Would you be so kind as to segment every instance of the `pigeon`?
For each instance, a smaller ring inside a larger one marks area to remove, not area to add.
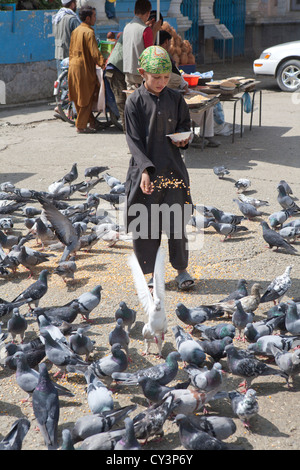
[[[0,207],[0,214],[3,215],[8,215],[12,214],[20,209],[25,206],[25,203],[23,202],[19,202],[21,203],[13,203],[3,206]]]
[[[89,322],[93,321],[89,319],[89,317],[90,313],[98,306],[101,300],[101,296],[102,286],[100,285],[96,285],[91,291],[81,294],[76,300],[78,303],[80,312],[85,321]]]
[[[201,340],[199,343],[204,352],[209,356],[216,362],[219,362],[222,358],[226,357],[225,348],[227,344],[232,344],[233,340],[233,338],[229,336],[225,336],[225,337],[221,339],[209,340]]]
[[[245,427],[249,430],[250,428],[250,420],[258,414],[259,408],[256,391],[253,389],[249,388],[245,393],[241,393],[237,391],[228,392],[228,395],[231,402],[232,409],[234,413],[242,422]]]
[[[253,322],[254,318],[254,313],[250,311],[251,312],[245,312],[244,308],[243,308],[241,303],[240,300],[236,300],[235,302],[237,309],[233,312],[232,317],[232,322],[239,334],[236,338],[237,340],[242,339],[245,341],[245,335],[242,336],[242,333],[245,328],[248,324]]]
[[[24,353],[29,367],[32,368],[36,368],[40,362],[44,359],[46,355],[45,350],[45,346],[38,337],[29,342],[20,344],[12,343],[7,343],[5,346],[5,357],[1,361],[2,364],[12,370],[16,370],[16,366],[14,356],[16,352],[20,351]]]
[[[207,228],[210,221],[214,221],[215,219],[212,217],[207,217],[201,214],[199,215],[192,215],[188,223],[188,225],[192,225],[191,226],[196,228],[199,232],[202,229]]]
[[[9,232],[14,226],[14,223],[12,218],[1,218],[0,221],[0,228],[5,231],[3,232],[5,233]]]
[[[115,328],[109,333],[109,343],[111,346],[116,343],[119,343],[124,350],[125,350],[128,356],[128,352],[130,339],[128,334],[124,327],[124,322],[122,318],[118,318]]]
[[[292,283],[291,281],[290,274],[292,269],[291,265],[286,268],[284,273],[282,275],[278,276],[270,283],[265,292],[260,299],[260,303],[264,303],[266,302],[273,301],[275,305],[277,299],[279,304],[282,298],[290,288]]]
[[[87,385],[87,399],[90,410],[93,414],[99,414],[106,411],[112,411],[114,404],[113,400],[112,393],[98,377],[94,373],[91,368],[88,368],[84,374],[86,379]]]
[[[3,299],[1,299],[0,308],[0,317],[2,317],[12,312],[14,308],[17,308],[26,303],[26,300],[23,300],[23,299],[17,302],[10,302],[6,301]]]
[[[33,314],[37,316],[43,315],[50,319],[51,323],[57,326],[61,326],[62,322],[73,323],[77,317],[80,312],[80,307],[76,298],[66,304],[61,306],[44,307],[44,308],[39,307],[34,309]]]
[[[100,433],[109,431],[112,427],[117,425],[130,413],[135,410],[137,406],[136,404],[130,405],[100,413],[91,415],[86,415],[82,416],[76,421],[74,426],[71,432],[73,442],[76,443],[83,440],[92,435]]]
[[[12,317],[8,320],[7,325],[7,329],[8,333],[10,333],[12,337],[12,342],[14,342],[17,335],[19,335],[21,339],[21,343],[23,343],[24,339],[25,331],[27,330],[28,324],[27,320],[24,317],[21,313],[20,313],[18,308],[14,308],[12,313]]]
[[[34,217],[41,214],[41,209],[39,209],[33,206],[27,206],[23,208],[23,215],[30,218],[30,217]]]
[[[81,230],[80,226],[75,227],[68,218],[59,211],[51,202],[44,198],[39,198],[39,201],[43,208],[45,212],[47,218],[51,224],[58,239],[64,246],[64,250],[60,262],[66,261],[71,255],[80,249],[80,240]]]
[[[18,257],[18,260],[20,264],[30,271],[30,278],[33,274],[33,268],[43,263],[48,262],[50,257],[54,257],[55,255],[48,253],[43,253],[29,248],[23,245],[20,249],[20,253]]]
[[[249,389],[252,381],[254,379],[261,376],[278,375],[285,377],[285,375],[280,371],[269,366],[265,363],[250,355],[246,356],[244,355],[237,349],[232,345],[227,345],[225,349],[227,356],[227,363],[230,371],[234,376],[238,376],[244,378],[244,382],[239,386],[244,386],[245,390]]]
[[[212,416],[194,415],[189,415],[188,417],[193,426],[198,429],[209,434],[211,436],[217,439],[221,440],[225,440],[236,432],[236,425],[233,419],[231,418],[213,415]]]
[[[108,167],[102,166],[92,166],[94,167],[89,167],[84,170],[84,175],[87,179],[88,176],[91,180],[93,177],[98,178],[99,174],[109,169]]]
[[[104,179],[110,188],[112,188],[118,184],[121,184],[121,182],[118,178],[114,177],[111,175],[107,173],[104,173],[103,178],[104,176]]]
[[[69,345],[72,350],[73,351],[80,356],[85,356],[85,361],[87,362],[89,360],[91,352],[93,351],[94,347],[94,341],[92,341],[89,337],[84,334],[85,330],[84,328],[78,328],[77,331],[70,335],[69,340]]]
[[[184,324],[191,326],[205,322],[206,320],[210,320],[213,315],[211,309],[208,307],[202,306],[190,308],[186,307],[183,303],[179,302],[176,306],[175,312],[177,316]]]
[[[288,195],[292,195],[293,193],[293,192],[289,184],[284,180],[280,180],[279,183],[279,185],[282,185],[284,187],[285,191]]]
[[[273,213],[268,217],[270,226],[274,229],[278,227],[281,228],[288,218],[291,217],[294,212],[292,209],[285,209],[287,210],[283,210],[276,212]]]
[[[82,450],[103,450],[110,451],[114,450],[116,444],[125,434],[125,429],[118,429],[116,430],[111,430],[92,435],[88,437],[82,441],[77,449]]]
[[[287,310],[285,318],[285,323],[286,329],[290,334],[295,335],[300,335],[300,316],[297,310],[297,304],[292,300],[288,300],[287,303]]]
[[[9,432],[6,436],[1,439],[0,444],[0,451],[9,450],[22,450],[23,441],[27,434],[30,428],[30,421],[26,418],[18,418],[13,424]]]
[[[175,418],[175,422],[179,428],[179,435],[181,443],[185,449],[190,450],[213,450],[211,451],[220,450],[228,450],[228,445],[222,441],[201,430],[194,426],[190,420],[189,421],[189,416],[185,416],[184,414],[178,414]]]
[[[118,184],[114,186],[113,187],[110,191],[110,194],[120,194],[125,195],[125,184]]]
[[[128,366],[128,361],[126,353],[121,349],[121,346],[118,342],[112,345],[110,354],[101,358],[94,362],[89,366],[90,368],[98,378],[114,378],[115,375],[124,373]]]
[[[75,353],[70,349],[68,345],[60,341],[55,341],[51,336],[49,332],[45,330],[41,330],[40,334],[45,340],[45,350],[47,358],[60,369],[60,373],[65,377],[65,371],[67,366],[72,365],[72,366],[83,365],[85,366],[89,364],[80,358],[80,356]],[[58,371],[55,376],[59,374]]]
[[[244,218],[244,216],[237,215],[229,213],[224,212],[216,208],[211,208],[211,213],[213,214],[215,221],[219,223],[220,224],[226,224],[239,225],[242,221]]]
[[[45,246],[53,243],[57,240],[56,236],[54,232],[49,226],[44,223],[41,217],[38,217],[35,221],[30,231],[31,232],[35,234],[37,242],[38,240],[41,243],[43,250]]]
[[[213,171],[216,176],[218,176],[219,179],[223,179],[225,175],[231,174],[230,173],[230,171],[223,165],[219,165],[221,166],[215,166],[213,167]]]
[[[0,245],[5,249],[11,249],[14,245],[18,244],[19,240],[20,240],[20,236],[12,235],[6,235],[1,229],[0,231]]]
[[[298,226],[287,226],[282,228],[281,228],[278,233],[283,238],[288,242],[291,243],[295,241],[299,237],[300,233],[300,227]]]
[[[237,284],[237,289],[232,292],[225,298],[219,301],[222,302],[226,302],[232,300],[238,300],[242,298],[242,297],[246,297],[248,295],[247,286],[248,282],[244,279],[240,279]]]
[[[225,337],[229,337],[234,338],[235,334],[235,329],[234,325],[226,323],[220,323],[218,324],[213,326],[203,325],[195,325],[195,329],[199,332],[204,339],[213,340],[220,339],[224,339]]]
[[[278,367],[287,375],[286,381],[289,388],[291,387],[290,379],[293,382],[295,376],[300,373],[300,349],[298,348],[292,351],[285,351],[283,350],[275,344],[271,345],[272,354]]]
[[[248,345],[247,350],[255,354],[269,357],[274,356],[273,351],[273,346],[280,349],[282,352],[286,352],[290,350],[299,338],[296,336],[283,336],[272,334],[266,335],[258,338],[256,342]]]
[[[76,271],[77,271],[77,267],[75,259],[75,256],[72,256],[67,260],[59,263],[57,267],[55,268],[53,272],[62,278],[64,280],[65,284],[69,279],[74,280],[74,276]]]
[[[191,384],[199,390],[206,392],[206,393],[214,391],[216,393],[222,389],[223,383],[223,373],[221,363],[215,362],[210,370],[206,366],[203,368],[198,368],[190,365],[184,368],[191,379]]]
[[[261,200],[253,197],[247,196],[244,194],[242,193],[238,195],[238,199],[242,202],[245,203],[250,204],[256,208],[258,208],[264,206],[269,206],[269,202],[265,200]]]
[[[15,298],[12,302],[17,302],[22,300],[26,300],[26,302],[31,309],[31,303],[38,307],[40,299],[46,294],[48,290],[48,286],[47,279],[50,274],[49,270],[43,269],[41,272],[37,281],[36,281],[28,287]]]
[[[123,437],[116,443],[114,450],[117,451],[130,451],[139,450],[141,449],[141,445],[138,441],[135,435],[134,427],[132,419],[128,417],[126,417],[124,421],[125,425],[125,433]]]
[[[76,164],[75,162],[72,166],[71,170],[61,178],[58,182],[63,182],[63,184],[67,183],[70,184],[78,178],[77,162]]]
[[[278,324],[281,320],[280,316],[279,318],[275,318],[268,320],[263,320],[256,322],[254,322],[247,324],[244,330],[244,335],[250,343],[251,342],[257,342],[258,339],[264,336],[272,334],[275,329],[276,329]]]
[[[145,376],[139,378],[139,384],[142,388],[144,396],[149,400],[149,404],[161,402],[165,395],[173,390],[182,389],[186,389],[190,385],[191,381],[189,380],[183,383],[179,383],[172,387],[166,385],[162,385],[158,383],[155,379]]]
[[[189,333],[185,332],[181,326],[176,325],[171,328],[174,334],[177,351],[180,353],[181,359],[185,364],[189,364],[198,367],[202,366],[206,358],[205,353],[197,341],[195,341]]]
[[[160,439],[164,436],[164,432],[163,427],[166,421],[171,415],[174,408],[178,405],[179,400],[175,400],[171,394],[167,394],[160,403],[156,403],[145,409],[136,415],[133,419],[135,433],[136,439],[144,439],[144,445],[148,441],[150,437],[155,436],[159,436]]]
[[[259,283],[254,283],[251,288],[250,294],[239,299],[243,308],[247,312],[254,312],[258,307],[260,303],[260,293],[261,287]],[[232,299],[232,300],[218,302],[210,306],[212,308],[215,310],[215,313],[226,312],[232,315],[236,309],[236,301]]]
[[[12,182],[8,181],[6,182],[4,182],[0,184],[0,191],[7,192],[13,192],[15,190],[15,186]]]
[[[28,401],[28,399],[33,393],[39,381],[40,374],[37,370],[30,368],[27,362],[25,354],[21,351],[15,352],[14,358],[16,365],[16,381],[19,387],[28,394],[27,398],[23,399],[21,403]],[[59,396],[63,396],[74,397],[74,394],[69,390],[61,385],[53,382],[54,387],[56,388]]]
[[[234,202],[236,202],[241,212],[245,217],[246,218],[250,220],[254,218],[259,217],[262,215],[262,212],[257,210],[256,207],[251,204],[243,202],[237,199],[233,199]]]
[[[175,389],[168,393],[173,395],[175,400],[179,399],[178,400],[178,404],[173,408],[173,414],[177,415],[182,413],[186,415],[192,415],[202,410],[205,414],[206,410],[206,406],[210,401],[225,398],[228,392],[222,391],[216,392],[213,390],[210,392],[206,392],[199,390],[187,388],[188,389]]]
[[[294,227],[299,228],[300,226],[300,219],[298,218],[296,219],[295,219],[291,221],[287,222],[283,224],[283,228],[290,226],[288,227]]]
[[[149,354],[150,343],[155,342],[157,346],[159,356],[162,357],[162,347],[164,339],[164,336],[167,330],[167,317],[166,317],[164,301],[165,295],[165,266],[164,268],[165,255],[161,248],[159,248],[156,255],[153,277],[153,290],[151,294],[138,260],[134,253],[129,259],[129,264],[131,268],[137,293],[140,301],[147,316],[147,322],[144,326],[142,332],[145,344],[145,349],[144,354]]]
[[[165,362],[153,366],[130,373],[131,372],[117,373],[113,373],[112,378],[118,382],[122,382],[126,385],[138,385],[139,378],[143,376],[147,376],[156,380],[160,385],[166,385],[170,382],[175,379],[178,371],[178,360],[180,360],[180,354],[176,351],[172,351],[166,358]]]
[[[235,225],[228,223],[209,222],[208,227],[212,226],[218,234],[224,235],[224,239],[221,241],[225,241],[228,237],[229,238],[236,233],[246,231],[248,231],[248,228],[244,226],[240,225]]]
[[[39,365],[39,371],[40,375],[38,383],[32,395],[32,402],[34,414],[48,450],[58,450],[58,424],[60,411],[60,407],[58,395],[58,392],[49,376],[45,362]]]
[[[277,187],[278,193],[277,200],[280,205],[283,209],[291,209],[295,212],[299,212],[300,208],[291,197],[292,196],[288,195],[284,187],[284,185],[279,184]]]
[[[78,188],[79,192],[85,194],[86,196],[87,197],[90,191],[94,189],[96,185],[97,185],[104,180],[103,179],[102,177],[97,177],[99,178],[91,179],[88,181],[81,182]],[[98,195],[97,193],[97,197],[99,197]]]
[[[234,185],[237,189],[238,194],[239,193],[242,193],[248,190],[251,185],[251,181],[248,179],[244,178],[240,178],[240,179],[236,181]]]
[[[75,450],[75,448],[73,442],[71,432],[70,430],[65,428],[65,429],[62,430],[62,443],[60,449],[61,450],[66,450],[70,451],[71,450]]]
[[[125,195],[121,194],[112,194],[108,193],[110,194],[99,194],[98,197],[108,202],[112,205],[113,208],[117,209],[116,206],[116,205],[123,204],[121,203],[125,202]]]
[[[47,316],[40,314],[42,315],[38,315],[37,320],[39,327],[40,333],[43,331],[48,331],[53,340],[65,343],[67,346],[68,342],[66,338],[59,327],[58,327],[50,322],[52,321],[46,317]],[[43,343],[45,343],[44,337],[41,334],[40,338]]]
[[[278,233],[274,230],[271,229],[267,223],[268,222],[263,221],[261,224],[263,232],[263,237],[266,242],[270,248],[276,247],[276,249],[281,248],[282,248],[286,251],[291,254],[296,254],[294,253],[298,251],[289,243]]]

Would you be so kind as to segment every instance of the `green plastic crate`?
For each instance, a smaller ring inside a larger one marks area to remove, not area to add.
[[[111,52],[115,45],[115,42],[100,40],[98,43],[99,50],[100,50],[105,60],[107,60],[107,59],[111,53]]]

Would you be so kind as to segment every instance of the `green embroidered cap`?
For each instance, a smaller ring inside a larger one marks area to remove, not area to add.
[[[141,68],[147,72],[155,74],[159,74],[170,73],[172,70],[172,64],[168,52],[163,48],[159,46],[150,46],[143,51],[139,58],[139,63]]]

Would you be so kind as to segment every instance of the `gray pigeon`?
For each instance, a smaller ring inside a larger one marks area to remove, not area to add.
[[[192,326],[205,322],[206,320],[210,320],[213,315],[211,309],[208,307],[203,306],[188,308],[184,304],[180,302],[176,306],[175,312],[177,316],[184,324]]]
[[[262,212],[257,210],[252,204],[246,203],[243,202],[237,199],[233,199],[234,202],[236,202],[241,212],[246,218],[250,220],[254,218],[259,217],[262,215]]]
[[[248,324],[253,322],[254,318],[254,313],[252,312],[245,312],[244,308],[243,308],[241,303],[240,300],[236,300],[235,302],[237,309],[233,312],[232,317],[232,322],[239,334],[236,338],[237,339],[241,339],[245,341],[245,335],[242,336],[242,333]]]
[[[64,250],[60,262],[66,261],[69,257],[79,249],[80,249],[80,240],[81,230],[80,226],[75,227],[68,218],[64,215],[49,201],[45,198],[39,198],[38,199],[44,210],[45,214],[47,218],[51,224],[58,239],[64,246]]]
[[[285,192],[289,195],[293,194],[293,192],[289,184],[284,180],[280,180],[279,183],[280,186],[281,184],[284,188]]]
[[[190,421],[194,427],[207,433],[211,436],[217,439],[221,440],[225,440],[236,432],[236,425],[233,419],[227,417],[217,416],[189,415],[188,417]]]
[[[216,362],[219,362],[222,358],[226,357],[225,348],[227,344],[232,344],[233,340],[233,338],[228,336],[225,336],[225,337],[221,339],[209,340],[204,340],[202,339],[200,343],[199,343],[204,352],[209,356]]]
[[[36,368],[41,361],[45,358],[45,346],[38,337],[27,343],[17,344],[12,342],[5,345],[5,356],[1,362],[5,366],[12,370],[16,370],[16,366],[14,356],[15,353],[19,351],[24,352],[28,365],[32,368]]]
[[[188,225],[192,225],[191,226],[196,228],[199,232],[202,229],[207,228],[210,221],[214,221],[214,217],[207,217],[201,214],[197,215],[192,215],[188,223]]]
[[[127,355],[128,355],[129,344],[130,340],[129,336],[126,330],[124,329],[123,324],[124,323],[122,318],[118,318],[115,328],[109,333],[109,343],[111,346],[116,343],[119,343],[124,350],[125,350]]]
[[[77,271],[77,266],[75,260],[75,256],[71,256],[68,260],[61,262],[59,262],[58,266],[55,268],[53,272],[59,276],[65,281],[63,282],[67,282],[68,279],[74,280],[74,276],[76,271]]]
[[[33,268],[43,263],[48,262],[50,257],[54,257],[56,255],[48,253],[43,253],[36,250],[34,250],[23,245],[22,247],[21,245],[20,252],[18,258],[19,263],[23,266],[30,271],[30,278],[33,274]]]
[[[127,304],[123,301],[121,301],[118,308],[115,313],[115,319],[117,320],[120,318],[122,318],[124,326],[126,326],[129,334],[136,320],[136,311],[127,306]]]
[[[191,379],[191,384],[199,390],[207,392],[212,392],[212,391],[216,392],[220,391],[223,385],[223,376],[224,372],[222,371],[222,367],[220,363],[215,362],[210,370],[206,367],[200,369],[192,366],[185,367],[185,371],[187,372]]]
[[[66,450],[70,451],[71,450],[75,450],[75,449],[72,438],[71,432],[70,430],[65,428],[65,429],[62,430],[62,444],[60,450]]]
[[[292,351],[285,351],[283,350],[274,343],[271,347],[272,353],[274,357],[276,363],[279,368],[288,376],[286,380],[289,388],[291,385],[290,380],[294,381],[294,377],[300,373],[300,349],[298,348]]]
[[[213,171],[216,176],[218,176],[219,179],[223,179],[225,175],[231,174],[230,173],[230,171],[223,165],[219,165],[221,166],[215,166],[213,167]]]
[[[125,433],[123,437],[116,443],[114,450],[117,451],[130,451],[139,450],[141,449],[141,445],[136,438],[134,428],[133,421],[128,417],[126,417],[124,421],[125,425]]]
[[[300,208],[295,202],[287,193],[283,185],[280,183],[277,187],[278,193],[277,200],[280,205],[283,209],[291,209],[295,212],[299,212]]]
[[[214,389],[210,392],[206,392],[199,390],[189,388],[185,389],[173,389],[169,394],[173,395],[176,401],[178,398],[178,404],[174,408],[172,413],[176,415],[179,414],[192,415],[202,410],[205,414],[206,410],[206,406],[210,401],[220,399],[227,397],[228,392],[222,391],[215,393]]]
[[[268,217],[271,228],[275,229],[276,227],[282,228],[283,225],[290,216],[294,213],[293,209],[287,209],[285,210],[278,211],[274,213],[273,213]]]
[[[60,369],[60,374],[61,372],[64,377],[67,366],[88,365],[86,362],[81,359],[79,355],[75,354],[68,345],[60,341],[56,341],[53,339],[48,331],[42,330],[41,335],[45,340],[45,350],[47,358]],[[55,375],[59,375],[58,371]]]
[[[248,389],[245,394],[235,391],[228,392],[228,395],[231,402],[232,409],[235,415],[239,417],[243,424],[247,429],[250,429],[250,420],[258,414],[259,408],[256,392],[252,389]]]
[[[26,418],[18,418],[13,424],[9,432],[5,437],[1,439],[0,444],[0,451],[9,450],[22,450],[23,441],[27,434],[30,428],[30,421]]]
[[[177,351],[180,353],[181,359],[185,364],[189,364],[197,367],[201,367],[206,359],[206,355],[201,346],[196,340],[194,340],[190,334],[184,331],[182,327],[178,325],[171,327],[174,334]]]
[[[72,333],[69,338],[69,345],[70,347],[74,352],[80,356],[85,356],[86,363],[89,359],[90,355],[94,348],[94,341],[93,341],[87,336],[84,333],[86,329],[84,328],[78,328],[76,332]]]
[[[18,244],[20,237],[15,235],[7,235],[3,232],[0,229],[0,242],[1,246],[5,249],[11,249],[14,245]]]
[[[76,299],[79,305],[79,310],[82,316],[85,320],[86,321],[91,321],[89,318],[90,313],[99,305],[101,298],[102,285],[97,285],[90,291],[82,294]]]
[[[235,182],[234,186],[237,188],[237,192],[240,193],[241,193],[248,190],[251,185],[251,181],[249,179],[245,178],[241,178]]]
[[[199,332],[200,332],[202,337],[205,339],[214,340],[218,339],[222,339],[226,337],[229,337],[234,338],[235,334],[235,329],[234,325],[226,323],[220,323],[218,324],[213,326],[205,325],[195,325],[195,329]]]
[[[280,317],[265,320],[261,320],[256,322],[248,323],[245,328],[244,331],[244,335],[250,343],[251,342],[257,342],[258,339],[264,336],[272,334],[275,329],[276,329],[278,324],[280,323],[281,319]]]
[[[8,320],[7,325],[7,331],[11,334],[13,343],[15,340],[16,336],[20,335],[21,339],[21,342],[23,342],[26,329],[27,329],[28,325],[27,321],[21,313],[20,313],[18,308],[14,308],[12,313],[12,317]]]
[[[190,417],[183,414],[178,414],[175,419],[175,421],[179,428],[179,435],[181,443],[185,449],[190,450],[228,450],[228,444],[226,444],[222,441],[199,429],[193,425],[189,418]]]
[[[244,226],[240,225],[235,225],[228,223],[208,222],[208,227],[212,226],[218,234],[224,235],[224,239],[221,241],[225,241],[228,237],[229,238],[236,233],[244,231],[248,231],[248,228]]]
[[[32,396],[32,402],[34,414],[48,450],[57,450],[58,446],[58,424],[60,411],[60,407],[58,395],[58,392],[50,378],[45,363],[41,363],[39,366],[40,377]]]
[[[232,300],[238,300],[248,295],[247,286],[248,282],[244,279],[240,279],[237,284],[237,288],[232,292],[225,298],[219,301],[222,302],[226,302]]]
[[[104,179],[110,188],[112,188],[117,185],[122,183],[121,182],[118,178],[117,178],[107,173],[104,173],[103,178],[104,176]]]
[[[85,376],[87,384],[87,398],[88,404],[90,409],[93,414],[99,414],[105,411],[110,411],[113,409],[114,405],[112,393],[98,377],[94,373],[91,368],[88,368],[85,373]]]
[[[277,247],[275,249],[282,248],[286,251],[291,254],[296,254],[294,253],[298,251],[289,243],[278,233],[274,230],[271,229],[265,221],[264,220],[261,224],[263,231],[263,237],[266,242],[269,246],[269,248]]]
[[[16,297],[12,302],[17,302],[21,300],[25,300],[29,307],[33,304],[37,307],[41,298],[47,293],[48,287],[47,279],[50,274],[48,270],[42,270],[37,281],[32,284]]]
[[[244,386],[246,391],[248,388],[249,390],[252,380],[258,377],[263,376],[277,375],[281,376],[285,378],[285,374],[282,372],[269,366],[265,363],[261,361],[250,355],[244,355],[237,349],[232,345],[227,345],[225,349],[227,356],[227,363],[230,371],[234,376],[238,376],[244,378],[244,382],[239,386]]]
[[[50,320],[53,325],[60,326],[64,322],[69,323],[73,323],[79,313],[80,306],[76,298],[66,304],[61,306],[43,307],[39,307],[33,310],[33,314],[37,316],[42,315],[46,316]]]
[[[110,451],[114,450],[116,444],[125,434],[125,429],[118,429],[116,430],[111,430],[92,435],[84,439],[81,443],[77,449],[82,450],[103,450]]]
[[[260,299],[260,303],[264,303],[266,302],[273,301],[275,305],[277,299],[279,303],[282,298],[290,288],[292,284],[290,274],[293,266],[287,266],[284,273],[281,275],[276,277],[268,286],[265,292]]]
[[[90,368],[95,374],[99,378],[115,378],[114,375],[122,374],[127,369],[128,365],[128,361],[126,353],[121,349],[121,346],[118,342],[112,345],[110,354],[91,363]]]
[[[295,335],[300,335],[300,316],[297,310],[297,304],[293,301],[288,299],[287,304],[287,311],[285,317],[285,323],[286,329],[290,334]]]
[[[56,241],[56,237],[53,231],[49,226],[44,223],[41,217],[38,217],[35,221],[34,225],[32,226],[31,231],[35,234],[37,241],[39,240],[43,248],[47,245],[54,243]]]
[[[244,216],[237,215],[229,213],[224,212],[221,210],[216,208],[212,208],[211,211],[214,217],[215,221],[221,224],[227,224],[238,225],[244,220]]]
[[[47,316],[40,314],[42,315],[38,315],[37,320],[39,327],[40,333],[43,331],[48,331],[53,340],[62,342],[66,344],[68,344],[67,338],[64,335],[60,328],[53,324],[50,319],[46,317]],[[43,343],[45,343],[44,337],[41,334],[40,338]]]
[[[21,402],[26,402],[32,394],[38,384],[40,376],[40,373],[36,370],[29,367],[26,357],[24,353],[20,351],[14,354],[14,359],[17,367],[16,372],[16,381],[19,387],[29,395]],[[75,395],[66,388],[59,384],[53,383],[54,387],[57,389],[58,395],[63,396],[73,397]]]
[[[91,180],[94,177],[98,177],[100,173],[109,169],[108,167],[104,166],[91,166],[93,167],[89,167],[84,170],[84,175],[87,179],[88,176]]]
[[[100,433],[109,431],[113,426],[117,425],[131,412],[135,410],[137,406],[136,404],[132,404],[124,407],[118,408],[114,410],[108,411],[103,412],[96,415],[86,415],[82,416],[76,421],[71,433],[73,442],[76,443],[83,440],[92,435]]]
[[[61,178],[58,182],[61,182],[70,184],[78,178],[77,162],[76,164],[75,162],[72,166],[71,170]]]
[[[256,342],[248,345],[247,350],[255,354],[269,357],[274,356],[273,351],[273,346],[279,349],[283,352],[287,352],[292,348],[294,344],[296,344],[299,337],[295,336],[290,336],[286,335],[286,336],[274,334],[266,335],[258,338]]]
[[[287,226],[282,228],[281,228],[278,233],[283,238],[288,242],[291,243],[295,241],[299,237],[300,233],[300,227],[298,226]]]
[[[143,369],[130,373],[131,372],[117,373],[113,373],[112,378],[118,382],[122,382],[126,385],[138,385],[139,379],[143,376],[147,376],[157,381],[162,385],[166,385],[170,382],[175,379],[178,371],[178,360],[180,360],[180,354],[176,351],[172,351],[166,358],[165,362]]]
[[[141,387],[143,391],[144,396],[149,400],[149,404],[161,402],[166,394],[174,390],[182,389],[186,389],[190,385],[191,381],[189,380],[183,383],[178,383],[177,385],[173,386],[162,385],[157,382],[157,380],[151,378],[146,376],[142,376],[144,377],[140,377],[138,382]]]

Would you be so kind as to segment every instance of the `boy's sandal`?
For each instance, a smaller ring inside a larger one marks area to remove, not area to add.
[[[176,278],[175,279],[178,285],[178,288],[181,290],[187,290],[193,287],[195,283],[191,276],[190,276],[188,272],[185,271],[176,276]]]

